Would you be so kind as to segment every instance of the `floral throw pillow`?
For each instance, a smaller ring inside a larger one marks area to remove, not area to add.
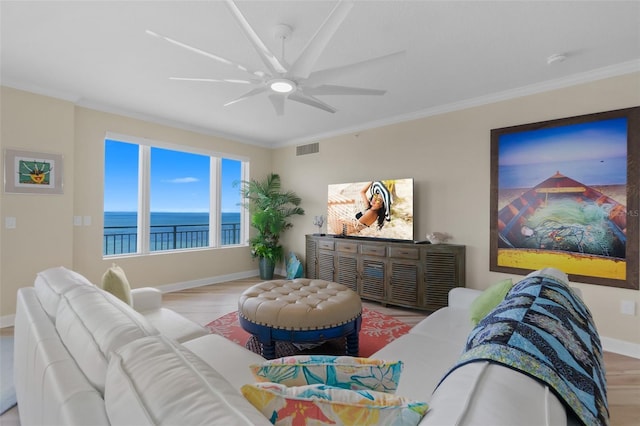
[[[311,424],[318,425],[351,425],[366,426],[370,425],[383,426],[412,426],[418,424],[429,408],[427,403],[414,401],[391,394],[366,390],[350,390],[317,384],[313,385],[290,387],[275,383],[259,383],[242,386],[241,390],[246,399],[253,405],[275,425],[280,426]]]
[[[249,366],[257,381],[278,383],[288,386],[299,386],[315,384],[322,384],[345,389],[364,389],[390,393],[394,393],[398,385],[403,367],[402,361],[389,361],[347,356],[307,355],[285,357]]]

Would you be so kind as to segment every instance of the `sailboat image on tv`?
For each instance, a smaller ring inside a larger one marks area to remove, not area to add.
[[[627,213],[626,206],[597,190],[557,172],[552,176],[525,192],[498,211],[498,264],[502,266],[523,267],[521,265],[552,264],[562,268],[567,272],[595,276],[624,280],[626,275],[626,225]]]

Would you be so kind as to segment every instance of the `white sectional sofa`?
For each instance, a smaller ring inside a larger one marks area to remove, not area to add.
[[[265,361],[262,357],[218,335],[206,334],[206,330],[174,312],[161,308],[161,294],[153,289],[132,290],[133,308],[110,294],[93,285],[77,273],[60,267],[39,272],[33,287],[22,287],[18,292],[15,332],[15,382],[21,425],[196,425],[270,425],[269,421],[243,397],[239,390],[242,385],[255,382],[248,365]],[[451,290],[448,306],[434,313],[417,325],[407,334],[392,342],[375,354],[371,358],[404,361],[404,369],[396,394],[416,400],[430,402],[430,408],[419,425],[563,425],[568,423],[567,412],[560,401],[540,382],[507,368],[487,363],[472,363],[456,369],[433,393],[440,380],[459,357],[472,326],[469,317],[469,307],[480,291],[462,288]]]

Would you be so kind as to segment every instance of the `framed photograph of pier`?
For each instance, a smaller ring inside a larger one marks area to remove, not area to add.
[[[571,281],[639,290],[640,166],[640,107],[623,109],[491,130],[490,245],[490,271],[525,274],[538,269],[554,267],[568,273]]]
[[[58,154],[40,153],[9,149],[6,149],[4,153],[4,189],[6,193],[41,194],[63,194],[63,160],[62,155]]]

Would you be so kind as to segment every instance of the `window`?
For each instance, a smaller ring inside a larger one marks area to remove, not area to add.
[[[248,167],[247,161],[173,147],[151,145],[147,140],[143,143],[125,142],[108,137],[105,142],[104,213],[103,256],[153,252],[236,245],[244,241],[243,211],[240,205],[241,199],[239,182],[245,179],[244,174]]]

